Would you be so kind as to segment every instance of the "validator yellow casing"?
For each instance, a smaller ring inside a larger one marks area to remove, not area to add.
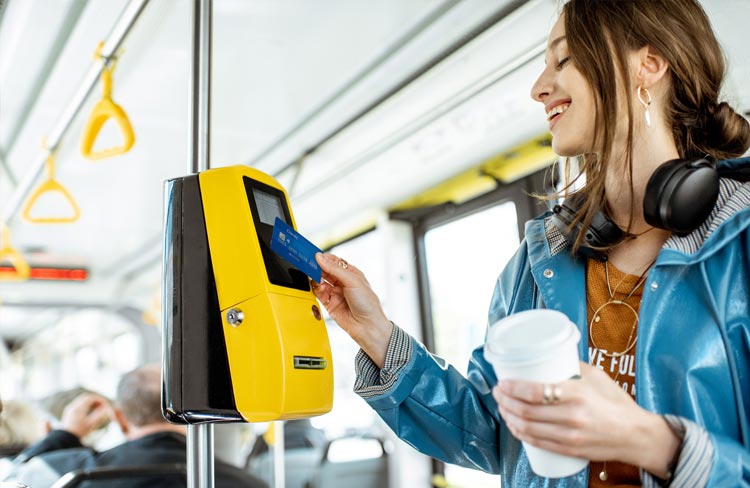
[[[312,416],[330,411],[333,399],[333,377],[331,351],[325,323],[307,277],[269,248],[275,217],[296,228],[288,196],[279,183],[268,175],[247,166],[230,166],[168,181],[165,186],[164,384],[162,401],[165,418],[176,423],[195,423],[209,421],[264,421]]]

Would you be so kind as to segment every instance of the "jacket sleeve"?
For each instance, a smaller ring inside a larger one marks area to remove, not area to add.
[[[446,462],[494,473],[500,472],[499,445],[499,416],[495,402],[491,395],[491,389],[494,384],[494,374],[486,370],[489,365],[482,359],[482,348],[475,349],[471,362],[468,379],[438,357],[431,354],[413,338],[406,336],[412,352],[411,358],[401,369],[388,390],[378,396],[362,396],[400,438],[424,454]],[[393,332],[407,335],[399,329]]]
[[[61,473],[47,463],[42,455],[51,452],[65,449],[82,447],[79,438],[70,432],[63,430],[53,430],[46,437],[23,450],[13,461],[14,466],[5,479],[24,483],[28,486],[36,488],[43,488],[52,485],[59,477]]]
[[[736,441],[721,435],[709,434],[714,448],[714,452],[712,462],[712,466],[707,485],[708,488],[717,488],[729,486],[738,487],[750,487],[750,452]]]
[[[510,434],[500,417],[491,390],[497,380],[491,366],[484,358],[482,345],[473,351],[466,377],[440,358],[428,352],[424,346],[395,326],[383,367],[380,371],[362,351],[358,356],[355,391],[362,396],[400,438],[424,454],[446,462],[497,474],[501,469],[500,451],[507,455],[517,455],[521,445]],[[492,321],[505,315],[507,304],[513,301],[509,296],[514,293],[519,277],[515,275],[526,262],[524,252],[519,252],[506,267],[498,280],[491,303],[490,317]]]
[[[68,431],[62,430],[53,430],[43,439],[28,447],[18,454],[14,461],[16,463],[23,463],[36,456],[49,452],[62,449],[83,447],[78,437]]]

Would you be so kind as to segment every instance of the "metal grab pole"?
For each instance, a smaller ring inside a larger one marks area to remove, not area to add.
[[[98,84],[101,73],[105,66],[103,62],[97,60],[92,64],[75,94],[71,98],[63,113],[47,138],[47,149],[42,151],[38,159],[31,164],[3,209],[0,221],[9,225],[11,220],[43,171],[48,155],[56,149],[92,90]],[[147,4],[149,0],[131,0],[121,14],[106,40],[102,49],[102,57],[108,59],[118,50]]]
[[[214,425],[210,423],[202,423],[204,424],[190,425],[187,426],[187,447],[188,451],[187,462],[187,487],[192,488],[198,487],[205,488],[214,486]]]
[[[188,157],[188,175],[207,170],[210,166],[210,133],[211,55],[212,0],[194,0],[192,15],[193,26],[191,79],[190,92],[190,113]],[[189,488],[214,488],[214,426],[210,423],[187,426],[187,478]]]
[[[188,148],[188,173],[193,174],[210,168],[210,121],[211,99],[212,11],[212,0],[194,0],[192,20],[193,25],[190,97],[189,134],[190,144]]]
[[[285,488],[285,453],[284,430],[285,426],[283,421],[274,421],[274,437],[273,454],[274,488]]]

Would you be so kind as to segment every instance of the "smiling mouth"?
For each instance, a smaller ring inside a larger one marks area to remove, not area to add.
[[[547,118],[548,122],[552,122],[552,121],[557,119],[561,115],[570,107],[570,103],[561,104],[556,106],[550,110],[547,114]]]

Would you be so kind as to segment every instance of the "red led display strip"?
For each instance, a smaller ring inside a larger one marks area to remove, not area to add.
[[[65,281],[84,281],[88,279],[88,270],[84,268],[63,268],[41,267],[31,267],[29,279],[34,280]],[[16,269],[10,266],[0,266],[0,279],[4,276],[15,275]]]

